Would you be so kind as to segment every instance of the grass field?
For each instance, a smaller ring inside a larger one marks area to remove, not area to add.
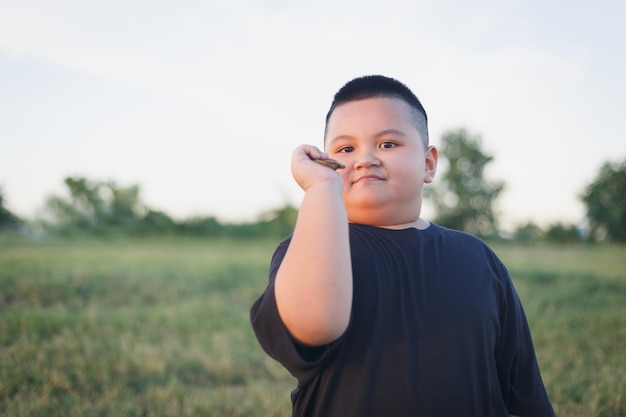
[[[267,266],[276,241],[174,240],[95,242],[25,242],[0,238],[0,416],[290,416],[289,393],[295,381],[260,349],[249,325],[248,310],[266,284]],[[494,248],[509,267],[529,317],[544,379],[559,416],[626,416],[626,247],[613,246],[576,246],[568,247],[499,245]]]

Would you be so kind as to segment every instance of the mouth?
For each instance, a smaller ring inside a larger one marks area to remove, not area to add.
[[[357,178],[356,179],[353,183],[370,182],[381,181],[385,179],[377,175],[371,174],[368,175],[364,175]]]

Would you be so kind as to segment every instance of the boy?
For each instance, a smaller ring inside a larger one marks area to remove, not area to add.
[[[427,115],[418,99],[404,84],[384,76],[367,76],[352,80],[338,91],[326,117],[325,152],[308,145],[299,146],[292,155],[292,174],[305,192],[294,231],[276,250],[271,262],[269,286],[251,309],[251,322],[261,346],[297,378],[297,388],[292,392],[293,416],[536,416],[555,416],[540,376],[526,319],[506,268],[486,245],[474,237],[430,223],[420,217],[423,184],[433,181],[437,164],[437,149],[428,145]],[[333,158],[346,167],[335,171],[313,160]]]

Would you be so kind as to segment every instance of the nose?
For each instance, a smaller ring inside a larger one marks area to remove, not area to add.
[[[357,157],[354,164],[355,169],[362,168],[368,168],[378,166],[382,163],[381,162],[377,155],[375,150],[364,149],[358,152]]]

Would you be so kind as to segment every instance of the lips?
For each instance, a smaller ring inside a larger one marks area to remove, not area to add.
[[[353,183],[367,182],[380,181],[384,179],[380,176],[373,174],[366,174],[368,175],[363,175],[357,178]]]

